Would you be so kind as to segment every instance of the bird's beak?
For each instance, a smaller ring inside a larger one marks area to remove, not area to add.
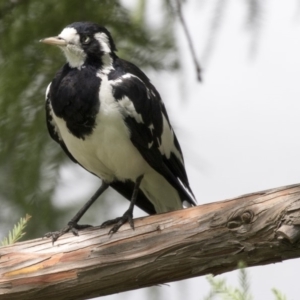
[[[60,37],[48,37],[50,38],[41,39],[40,42],[47,44],[61,46],[66,46],[67,44],[66,40],[65,40]]]

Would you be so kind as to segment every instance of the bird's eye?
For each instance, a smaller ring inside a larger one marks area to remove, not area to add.
[[[82,44],[86,44],[85,45],[90,43],[91,39],[89,36],[82,36],[81,39]]]

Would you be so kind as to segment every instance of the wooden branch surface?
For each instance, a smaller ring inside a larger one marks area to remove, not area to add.
[[[212,273],[218,274],[235,269],[239,260],[243,260],[250,266],[269,264],[292,258],[300,257],[300,184],[246,195],[234,199],[212,203],[169,213],[142,218],[135,220],[135,232],[127,224],[111,237],[107,236],[108,229],[94,228],[80,232],[78,237],[68,234],[62,237],[52,246],[51,241],[47,239],[39,239],[22,242],[11,246],[0,248],[0,300],[31,299],[84,299],[121,292]]]

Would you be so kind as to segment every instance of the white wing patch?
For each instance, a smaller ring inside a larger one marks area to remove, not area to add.
[[[145,86],[147,93],[147,98],[150,99],[151,99],[150,90]]]
[[[47,87],[45,95],[45,99],[47,102],[49,91],[50,91],[51,83],[51,81]]]
[[[136,121],[138,123],[144,123],[143,119],[141,114],[137,112],[132,101],[126,96],[125,96],[120,100],[118,102],[119,104],[127,116],[133,117]],[[111,84],[114,86],[119,84],[122,83],[124,79],[126,79],[125,80],[133,77],[138,79],[139,80],[144,84],[144,82],[138,77],[134,75],[127,73],[117,79],[112,81]],[[150,128],[150,129],[154,128],[152,124],[152,128]],[[148,93],[148,88],[147,90],[147,95]]]
[[[172,152],[176,156],[181,163],[184,164],[182,156],[180,152],[176,147],[174,143],[174,133],[167,120],[164,114],[162,112],[163,124],[163,129],[161,137],[161,143],[159,138],[157,138],[158,147],[162,155],[165,155],[169,159]],[[144,123],[143,120],[142,115],[137,112],[132,101],[126,96],[119,100],[118,102],[127,115],[134,118],[137,123]],[[156,96],[153,90],[146,87],[144,83],[139,77],[129,73],[127,73],[115,80],[113,80],[111,84],[114,86],[120,84],[125,80],[131,78],[136,78],[141,81],[144,85],[147,93],[147,97],[151,100],[151,93],[154,97]],[[152,123],[148,127],[150,130],[153,137],[153,133],[154,126]],[[149,150],[153,145],[153,141],[148,144]]]
[[[150,130],[153,137],[153,134],[154,126],[152,122],[148,127]],[[150,149],[153,145],[153,139],[152,142],[148,143],[148,148]]]
[[[154,126],[152,122],[148,127],[150,129],[152,136],[153,134]]]
[[[127,73],[123,75],[117,79],[113,80],[112,83],[113,85],[122,83],[124,78],[125,79],[135,78],[142,82],[145,85],[144,83],[139,77],[129,73]],[[146,89],[146,86],[145,87]]]
[[[119,100],[118,102],[121,107],[122,107],[123,111],[124,112],[129,116],[134,118],[135,119],[137,123],[144,123],[143,120],[142,115],[136,112],[133,102],[126,96]]]
[[[183,159],[180,153],[176,147],[174,143],[174,135],[173,131],[168,122],[164,114],[162,114],[163,122],[163,129],[161,137],[161,144],[159,147],[160,152],[164,155],[169,159],[171,154],[172,151],[175,155],[181,162],[183,165]]]
[[[56,123],[55,122],[54,118],[54,114],[51,103],[49,99],[49,94],[51,85],[51,81],[46,90],[45,96],[46,104],[47,105],[49,109],[49,113],[50,119],[48,119],[48,121],[51,125],[59,140],[62,141],[62,138],[58,127]]]

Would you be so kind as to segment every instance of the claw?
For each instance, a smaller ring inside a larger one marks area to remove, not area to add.
[[[114,218],[116,219],[109,220],[103,223],[100,227],[101,228],[106,228],[107,226],[114,225],[110,230],[109,229],[108,235],[112,236],[113,234],[117,232],[122,225],[128,222],[131,228],[134,230],[134,223],[132,215],[132,212],[128,211],[126,211],[123,215],[122,217]]]
[[[93,227],[90,225],[80,225],[76,223],[72,222],[69,222],[68,225],[59,231],[45,233],[44,237],[53,239],[52,240],[52,244],[53,246],[54,242],[58,240],[58,238],[65,234],[65,233],[72,232],[74,236],[78,236],[79,235],[78,231],[89,227]]]

